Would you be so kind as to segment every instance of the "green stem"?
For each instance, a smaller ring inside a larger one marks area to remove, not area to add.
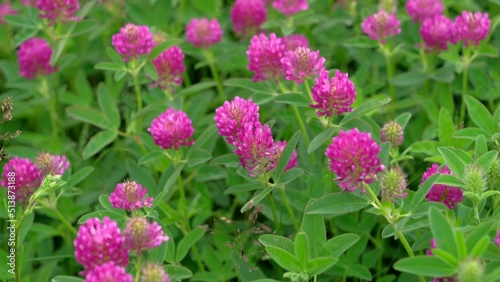
[[[64,217],[57,209],[58,208],[51,208],[54,212],[58,218],[71,232],[72,233],[76,236],[77,235],[77,231],[76,230]]]
[[[460,127],[463,123],[465,118],[466,107],[465,98],[468,93],[468,74],[469,54],[469,50],[466,46],[464,50],[463,61],[463,68],[462,89],[462,102],[461,106],[460,115],[458,126]]]
[[[222,101],[226,101],[227,99],[226,95],[222,86],[222,82],[219,74],[214,64],[214,58],[212,52],[210,51],[205,50],[204,53],[206,59],[207,59],[211,73],[216,83],[216,87],[219,95],[222,100]]]
[[[283,201],[288,212],[290,216],[296,231],[299,231],[300,227],[292,209],[286,196],[285,190],[283,186],[281,186],[280,189],[279,189],[282,195]]]
[[[274,220],[277,226],[277,233],[279,234],[283,233],[281,231],[281,224],[278,219],[278,218],[274,201],[273,197],[272,196],[270,192],[268,195],[267,193],[267,197],[271,207]]]
[[[142,254],[139,253],[137,258],[136,265],[136,271],[135,280],[133,281],[138,282],[139,282],[141,270],[142,262]]]
[[[392,85],[391,81],[394,75],[395,70],[394,69],[394,64],[392,59],[392,55],[390,52],[390,50],[386,50],[385,46],[381,44],[380,43],[380,48],[384,56],[386,61],[386,65],[387,81],[389,89],[389,95],[392,101],[392,104],[395,104],[396,98],[395,89],[394,85]],[[393,111],[393,115],[395,115],[395,107],[392,107]]]
[[[305,79],[304,82],[304,87],[305,87],[308,94],[312,102],[314,102],[314,100],[312,94],[311,89],[309,85],[308,79]]]
[[[53,98],[50,94],[50,88],[46,77],[43,77],[41,81],[41,92],[44,97],[47,101],[49,108],[50,120],[53,134],[56,139],[58,136],[58,132],[57,119],[58,121],[57,114],[57,101],[55,96],[58,95],[55,93]]]
[[[140,85],[139,81],[138,74],[134,74],[133,76],[134,82],[134,88],[136,93],[137,105],[137,112],[139,112],[142,108],[143,106],[141,88],[140,90]],[[138,137],[142,128],[142,119],[141,117],[137,117],[136,122],[136,134]]]
[[[16,225],[14,242],[15,250],[15,274],[16,282],[19,281],[21,281],[21,276],[19,262],[19,247],[18,245],[19,233],[22,222],[23,222],[26,215],[24,212],[19,221]]]

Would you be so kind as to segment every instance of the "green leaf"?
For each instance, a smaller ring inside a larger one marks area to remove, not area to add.
[[[470,252],[481,239],[484,235],[489,233],[494,226],[494,222],[488,221],[490,222],[485,222],[478,226],[474,228],[470,234],[468,234],[466,241],[467,248],[469,252]]]
[[[304,172],[302,169],[295,167],[293,167],[285,172],[280,179],[276,184],[276,187],[284,186],[290,182],[304,174]]]
[[[426,73],[419,71],[407,71],[409,72],[402,73],[395,76],[391,79],[390,83],[395,86],[399,86],[403,87],[410,86],[417,86],[422,84],[428,79],[428,75]]]
[[[91,157],[100,151],[105,147],[110,144],[116,139],[117,135],[118,134],[114,131],[101,131],[92,137],[87,144],[83,150],[82,155],[83,159],[87,159]]]
[[[488,150],[488,148],[485,136],[483,134],[479,134],[476,139],[475,146],[475,154],[476,158],[485,154]]]
[[[415,211],[416,209],[426,196],[434,184],[437,179],[438,179],[440,175],[438,174],[434,174],[429,177],[417,190],[414,195],[410,204],[410,209],[411,211]]]
[[[445,147],[440,147],[442,148],[438,148],[438,150],[445,161],[449,168],[458,178],[463,179],[465,175],[466,163],[453,151],[449,148]]]
[[[128,72],[124,70],[119,70],[114,73],[114,81],[117,82],[118,82],[126,76]]]
[[[340,125],[346,124],[350,121],[363,116],[372,111],[373,110],[377,109],[384,105],[389,103],[391,98],[387,98],[381,101],[372,99],[365,102],[357,107],[351,112],[344,117],[340,123]]]
[[[457,243],[454,232],[451,225],[443,214],[438,210],[434,208],[431,208],[429,214],[429,223],[433,236],[436,240],[436,244],[438,248],[450,253],[456,257],[458,254]]]
[[[85,72],[82,70],[83,71],[78,71],[75,78],[75,85],[76,91],[78,94],[78,99],[80,103],[79,105],[81,106],[83,105],[88,106],[91,104],[94,94],[89,82],[88,81]]]
[[[377,45],[376,41],[372,40],[369,38],[365,36],[361,36],[363,37],[359,37],[351,38],[349,39],[344,41],[343,44],[347,47],[367,48],[373,48],[377,47]]]
[[[141,167],[137,164],[135,160],[128,158],[130,159],[126,159],[125,164],[129,177],[133,180],[141,184],[144,188],[148,190],[149,195],[156,194],[158,190],[158,185],[156,180],[151,171],[147,168]]]
[[[217,128],[214,123],[208,127],[206,129],[195,141],[195,142],[191,147],[190,151],[193,150],[199,149],[200,148],[209,141],[212,140],[212,136],[217,132]],[[188,152],[188,156],[189,154],[191,152]]]
[[[96,69],[105,70],[118,71],[122,70],[126,71],[127,70],[125,66],[112,62],[101,62],[103,63],[98,63],[95,67]]]
[[[490,238],[489,236],[485,235],[476,243],[471,252],[470,255],[474,257],[481,257],[482,255],[486,250],[487,249],[491,239]]]
[[[310,203],[309,207],[306,211],[307,214],[316,214],[333,215],[337,215],[344,214],[359,210],[369,205],[368,200],[355,196],[352,193],[338,192],[336,193],[332,193],[322,197]]]
[[[203,237],[207,230],[207,226],[201,226],[192,230],[183,237],[179,242],[177,246],[177,250],[175,262],[181,262],[185,257],[188,253],[190,248],[198,241]]]
[[[205,163],[209,161],[212,157],[212,155],[207,151],[203,149],[195,149],[190,151],[188,155],[187,166],[189,167],[193,167],[199,164]]]
[[[111,202],[109,200],[109,195],[105,195],[103,194],[99,196],[99,203],[103,206],[105,210],[109,210],[112,211],[116,210],[116,209],[112,207]]]
[[[286,94],[278,95],[274,100],[275,103],[280,104],[285,104],[294,105],[298,107],[308,107],[310,103],[309,99],[304,95],[296,93],[288,93]]]
[[[82,181],[91,173],[94,171],[94,167],[90,166],[86,166],[71,176],[61,188],[61,190],[66,190],[74,187]]]
[[[441,249],[437,248],[438,249],[433,249],[432,251],[435,256],[442,259],[444,261],[450,265],[456,268],[459,266],[459,262],[457,258],[453,255]]]
[[[7,23],[11,24],[11,25],[23,28],[32,29],[39,29],[36,22],[30,21],[28,18],[21,14],[13,15],[11,15],[7,14],[3,16],[3,20]]]
[[[498,154],[498,151],[490,151],[484,154],[476,160],[475,164],[479,167],[483,169],[483,171],[488,172],[490,168],[493,163],[497,158]]]
[[[307,271],[309,276],[316,276],[324,272],[332,267],[338,262],[338,258],[328,257],[318,257],[310,260],[307,265]]]
[[[483,45],[479,47],[477,51],[479,56],[484,56],[496,58],[498,57],[498,49],[493,46],[489,44],[481,44]]]
[[[309,260],[309,240],[307,234],[303,232],[298,232],[295,238],[294,246],[295,245],[294,253],[296,258],[302,266],[302,267],[306,267]]]
[[[321,133],[312,140],[309,145],[307,151],[308,154],[310,154],[317,150],[320,147],[328,140],[329,140],[338,129],[336,128],[331,127]]]
[[[121,66],[125,69],[125,64],[123,59],[113,48],[109,47],[107,47],[106,50],[106,52],[109,57],[116,65],[120,65]]]
[[[286,251],[280,248],[278,248],[271,246],[266,246],[265,248],[270,257],[280,266],[288,271],[299,273],[303,271],[304,270],[299,261],[295,258],[293,254]]]
[[[182,281],[183,279],[187,279],[193,276],[193,273],[188,268],[178,265],[168,265],[166,266],[165,267],[165,272],[168,273],[169,278],[173,281]]]
[[[229,188],[224,191],[224,194],[234,194],[244,192],[248,192],[261,189],[264,188],[262,182],[258,181],[254,182],[253,182],[236,185]]]
[[[252,91],[252,92],[270,94],[275,94],[275,91],[268,89],[264,83],[260,82],[257,83],[252,81],[252,79],[248,78],[232,78],[228,79],[223,82],[224,86],[232,87],[241,88]]]
[[[477,136],[481,134],[483,134],[483,132],[481,129],[473,127],[470,127],[462,129],[455,131],[455,132],[453,135],[454,139],[455,138],[472,140],[476,140]]]
[[[441,108],[440,112],[439,113],[439,133],[438,131],[439,140],[443,145],[448,146],[452,146],[453,142],[452,136],[454,132],[454,124],[452,118],[446,108]]]
[[[275,187],[266,187],[264,190],[257,194],[241,208],[240,212],[243,213],[248,210],[252,208],[265,198],[274,188]]]
[[[464,236],[462,232],[458,230],[454,230],[456,231],[455,234],[457,240],[457,244],[458,254],[459,252],[458,260],[462,261],[466,259],[467,255],[467,248]]]
[[[96,109],[89,107],[84,107],[74,106],[66,108],[66,112],[69,116],[73,118],[93,125],[98,127],[102,129],[113,129],[113,126],[110,120],[107,119],[105,115]]]
[[[50,281],[53,282],[83,282],[84,280],[80,278],[67,276],[60,276],[60,275],[55,277]]]
[[[138,164],[141,165],[143,165],[151,162],[155,162],[165,157],[162,153],[161,151],[152,151],[154,152],[150,152],[144,155],[138,160]]]
[[[158,74],[156,69],[152,63],[151,62],[147,62],[144,68],[144,69],[146,76],[150,79],[154,81],[158,81]]]
[[[326,242],[326,229],[324,219],[322,215],[312,215],[304,213],[302,222],[300,230],[308,235],[309,243],[310,257],[314,257],[318,255],[322,249],[323,246]]]
[[[459,187],[465,186],[464,185],[464,183],[454,175],[448,174],[441,174],[438,179],[435,183],[438,184],[442,184],[450,186]]]
[[[119,111],[113,98],[109,94],[109,92],[104,83],[100,83],[97,89],[97,95],[99,106],[102,111],[106,117],[111,123],[111,128],[116,129],[120,128],[120,116]]]
[[[222,155],[215,157],[210,161],[210,165],[213,166],[219,165],[223,165],[227,167],[238,167],[239,165],[239,160],[237,155],[233,153],[229,153],[229,154]]]
[[[96,211],[86,214],[79,218],[77,222],[78,224],[82,224],[88,220],[89,218],[93,218],[96,217],[100,219],[102,219],[107,216],[111,219],[115,220],[119,220],[120,218],[123,222],[127,219],[127,215],[124,210],[116,209],[114,210],[100,210]]]
[[[278,163],[274,172],[274,177],[278,182],[286,167],[294,152],[296,146],[300,137],[300,131],[297,131],[290,139],[287,143],[286,147],[283,150],[279,159]]]
[[[413,257],[404,258],[398,261],[394,264],[394,268],[399,271],[404,272],[410,273],[418,275],[422,275],[434,277],[443,277],[450,276],[454,275],[457,271],[457,269],[451,266],[438,257],[432,256],[415,256]]]
[[[337,258],[355,244],[359,241],[360,237],[359,235],[352,233],[346,233],[344,234],[338,235],[331,239],[326,242],[321,248],[320,255],[325,256],[327,255],[332,257]]]
[[[403,129],[404,130],[408,123],[412,115],[411,113],[404,113],[396,117],[395,121],[400,124],[400,125]]]
[[[212,81],[210,82],[200,82],[196,84],[192,85],[181,90],[175,95],[180,96],[188,96],[194,94],[196,94],[208,89],[212,88],[216,86],[216,83]]]
[[[277,248],[282,249],[287,252],[292,253],[294,252],[295,246],[294,248],[294,243],[289,239],[282,236],[267,234],[263,235],[261,235],[258,240],[263,246],[267,247],[271,246]]]
[[[464,98],[467,106],[469,116],[475,124],[491,137],[494,134],[498,131],[498,127],[494,124],[493,118],[491,114],[483,104],[475,98],[467,94]]]

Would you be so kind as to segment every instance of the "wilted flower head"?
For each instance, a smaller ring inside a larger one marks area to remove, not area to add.
[[[199,19],[192,19],[186,27],[186,31],[187,41],[191,43],[195,47],[200,47],[207,48],[221,41],[223,32],[218,21],[215,19],[209,20],[205,18]]]
[[[58,21],[63,22],[80,20],[80,18],[74,16],[74,13],[80,8],[80,4],[78,0],[37,0],[37,7],[40,11],[40,17],[49,19],[49,25],[51,25]]]
[[[385,168],[382,164],[378,155],[380,152],[380,147],[372,138],[370,133],[362,132],[355,128],[348,131],[341,130],[338,136],[334,137],[331,143],[324,154],[329,158],[329,168],[337,177],[338,185],[344,191],[354,191],[363,183],[369,184],[375,179],[377,174]],[[366,189],[362,187],[362,194]]]
[[[165,236],[161,228],[157,223],[158,222],[149,223],[145,217],[132,217],[127,223],[124,233],[126,239],[126,243],[129,249],[135,251],[139,254],[141,250],[152,249],[161,245],[165,241],[169,240],[169,236]]]
[[[248,68],[250,71],[254,72],[253,79],[254,82],[265,80],[276,80],[284,76],[284,71],[281,63],[281,59],[284,55],[285,47],[281,39],[272,32],[269,37],[262,33],[251,38],[249,49],[246,52],[249,61]]]
[[[0,24],[4,24],[6,23],[3,18],[6,15],[14,15],[18,13],[18,10],[12,8],[9,2],[4,3],[0,4]]]
[[[36,164],[39,169],[43,175],[63,175],[65,171],[69,168],[69,163],[65,155],[53,155],[46,153],[40,153],[37,158],[37,162]]]
[[[239,133],[243,128],[244,124],[248,123],[253,124],[259,120],[259,106],[250,99],[246,100],[237,96],[231,102],[225,101],[223,105],[216,109],[215,113],[214,120],[221,136],[226,137],[227,142],[236,146],[239,142]]]
[[[290,16],[297,13],[301,11],[304,11],[308,9],[308,5],[307,0],[274,0],[273,5],[272,3],[273,8],[274,8],[282,13],[287,16]]]
[[[317,116],[321,116],[325,115],[329,117],[333,115],[338,115],[352,111],[352,105],[356,98],[356,91],[353,82],[348,77],[348,73],[342,73],[336,69],[334,77],[330,78],[328,71],[322,71],[320,75],[312,89],[312,96],[316,104],[310,104],[311,107],[318,110]]]
[[[235,151],[239,158],[241,164],[247,171],[250,176],[255,177],[271,170],[276,166],[277,162],[276,146],[275,146],[271,131],[267,124],[261,125],[260,122],[255,122],[255,124],[247,123],[243,125],[243,130],[239,131],[239,142]]]
[[[236,0],[231,10],[230,17],[233,25],[233,29],[236,34],[240,36],[250,36],[255,34],[259,29],[261,24],[265,22],[267,18],[267,9],[263,0]]]
[[[195,143],[191,138],[194,133],[194,129],[192,123],[187,114],[180,110],[176,111],[174,108],[169,108],[153,120],[148,130],[151,134],[155,143],[163,149],[169,149],[173,148],[176,150],[181,146],[189,146]]]
[[[56,71],[58,68],[51,66],[50,61],[51,56],[53,51],[48,43],[45,39],[37,38],[31,38],[21,44],[17,52],[18,57],[18,61],[20,69],[19,74],[24,77],[30,79],[35,77],[38,75],[48,75]]]
[[[474,12],[463,11],[462,14],[458,15],[455,20],[455,26],[454,28],[456,39],[463,41],[465,46],[469,46],[470,44],[479,45],[480,41],[486,38],[489,32],[491,23],[488,13]]]
[[[302,84],[304,79],[308,79],[318,77],[321,71],[325,70],[324,66],[325,58],[319,56],[319,51],[313,51],[308,48],[302,47],[298,47],[293,51],[289,51],[281,58],[281,62],[283,66],[285,73],[285,78],[288,80],[294,80],[297,84]]]
[[[449,209],[453,209],[456,203],[463,201],[463,191],[457,187],[449,186],[441,184],[434,184],[431,189],[428,193],[426,197],[428,201],[441,202],[445,204]],[[422,176],[422,184],[431,176],[437,173],[444,174],[452,174],[448,167],[446,165],[438,171],[438,164],[433,164]]]
[[[456,43],[456,39],[454,33],[454,25],[453,21],[447,18],[443,15],[435,15],[424,20],[422,25],[420,29],[420,33],[428,50],[448,50],[448,43]]]
[[[148,26],[139,26],[129,23],[120,29],[119,33],[112,36],[112,44],[115,48],[116,52],[122,56],[124,61],[127,61],[133,58],[136,59],[141,55],[148,54],[150,53],[156,44],[154,41],[153,36]]]
[[[109,262],[113,262],[117,265],[125,267],[129,264],[129,259],[128,252],[129,250],[125,244],[125,238],[122,234],[116,222],[109,219],[109,217],[104,217],[102,222],[97,218],[90,218],[79,228],[77,236],[74,242],[75,252],[75,260],[84,266],[85,270],[82,274],[84,275],[99,265]]]
[[[137,183],[134,181],[125,181],[124,183],[120,183],[116,185],[115,190],[109,195],[109,200],[113,207],[133,211],[141,208],[144,206],[151,207],[153,199],[152,197],[146,197],[147,191],[142,185]]]
[[[309,48],[309,44],[308,40],[304,35],[298,34],[293,34],[284,37],[283,36],[282,41],[285,46],[285,50],[288,51],[293,51],[297,48],[300,47]]]
[[[372,15],[367,17],[363,22],[361,26],[364,33],[368,35],[372,40],[377,40],[384,44],[387,38],[401,33],[400,22],[395,14],[390,14],[383,10],[379,10],[378,12]]]
[[[141,273],[140,282],[170,282],[170,278],[169,277],[166,273],[163,266],[159,264],[153,263],[151,263],[151,262],[147,264],[141,269]]]
[[[117,265],[112,261],[97,266],[87,274],[84,282],[133,282],[133,278],[132,275],[128,274],[125,269],[121,266]]]
[[[406,3],[406,10],[407,12],[415,23],[421,23],[428,18],[438,15],[442,15],[444,10],[444,6],[443,5],[442,0],[408,0]]]
[[[183,73],[185,72],[186,68],[184,64],[184,55],[181,49],[177,46],[173,46],[160,54],[157,58],[153,59],[152,62],[158,74],[158,81],[152,84],[163,90],[172,88],[172,85],[181,85],[183,80]]]
[[[37,167],[29,159],[14,157],[5,164],[3,168],[2,178],[0,181],[1,186],[11,189],[13,187],[15,194],[15,201],[23,205],[25,205],[29,200],[31,196],[40,186],[43,176]]]
[[[296,150],[294,150],[290,159],[287,164],[285,168],[285,172],[286,171],[294,167],[298,166],[298,156]],[[276,141],[275,143],[277,150],[276,148],[276,152],[279,156],[277,159],[279,160],[287,144],[287,141]]]
[[[381,188],[382,201],[394,201],[395,198],[402,198],[407,196],[406,188],[407,186],[406,177],[405,173],[401,169],[401,168],[397,166],[393,166],[386,172],[382,175],[380,182]]]
[[[386,123],[385,123],[381,131],[381,141],[384,142],[389,142],[393,148],[395,148],[402,144],[404,140],[404,134],[403,129],[399,123],[395,121],[390,121]]]

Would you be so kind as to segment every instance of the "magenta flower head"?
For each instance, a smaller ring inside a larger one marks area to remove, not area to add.
[[[14,15],[18,13],[18,10],[12,8],[9,2],[4,3],[0,4],[0,24],[4,24],[6,23],[3,18],[4,16],[9,15]]]
[[[284,71],[281,63],[281,59],[284,55],[285,47],[281,38],[278,37],[272,32],[269,37],[262,33],[252,37],[249,48],[246,53],[249,61],[248,68],[250,71],[254,72],[253,79],[254,82],[265,80],[276,80],[284,76]]]
[[[236,0],[231,10],[230,17],[233,25],[233,29],[235,33],[239,36],[251,36],[258,32],[260,25],[266,21],[267,17],[267,9],[263,0]]]
[[[150,30],[148,26],[139,26],[129,23],[120,29],[119,33],[112,36],[112,44],[115,48],[116,52],[122,56],[124,61],[127,61],[131,59],[137,59],[140,55],[149,54],[155,46],[153,35]]]
[[[401,33],[400,22],[395,14],[390,14],[383,10],[379,10],[378,12],[372,15],[367,17],[362,23],[362,28],[363,32],[369,36],[373,40],[377,40],[384,44],[385,44],[387,38]]]
[[[186,31],[187,41],[195,47],[200,47],[207,48],[211,46],[220,42],[222,38],[223,32],[218,21],[215,19],[209,20],[205,18],[199,19],[192,19],[186,27]]]
[[[282,41],[285,46],[285,50],[288,51],[293,51],[297,48],[300,47],[309,48],[309,44],[308,40],[304,35],[298,34],[291,34],[293,35],[286,36],[282,38]]]
[[[11,198],[11,193],[8,193],[8,200],[14,200],[22,205],[26,205],[28,202],[31,196],[40,185],[43,178],[43,176],[37,167],[29,159],[14,157],[5,164],[3,168],[2,178],[0,181],[0,185],[15,193],[15,197]]]
[[[298,156],[296,150],[294,150],[290,159],[285,168],[285,172],[286,171],[294,167],[298,166]],[[280,157],[287,144],[287,142],[285,141],[277,141],[275,142],[276,148],[276,152],[279,156],[277,157],[278,161]]]
[[[231,102],[225,101],[223,105],[216,109],[214,119],[219,132],[219,135],[225,137],[227,142],[236,146],[239,142],[239,133],[243,128],[246,123],[255,124],[259,119],[259,106],[250,99],[246,100],[237,96]]]
[[[406,10],[407,12],[415,23],[423,23],[427,19],[437,15],[443,15],[444,8],[442,0],[408,0],[406,3]]]
[[[443,50],[448,50],[448,43],[452,43],[455,44],[456,42],[454,27],[455,27],[454,22],[443,15],[435,15],[435,16],[425,19],[420,29],[420,33],[425,43],[427,49],[432,51]]]
[[[66,156],[57,155],[53,155],[46,153],[40,153],[37,158],[36,165],[43,175],[63,175],[65,171],[69,168],[69,163]]]
[[[150,132],[154,140],[155,144],[164,149],[169,149],[173,148],[176,150],[181,146],[190,146],[195,143],[191,138],[194,133],[194,129],[192,123],[187,114],[180,110],[177,111],[172,108],[168,108],[165,112],[154,118],[148,131]]]
[[[50,65],[50,60],[53,51],[50,46],[48,42],[44,39],[38,38],[31,38],[21,44],[17,52],[18,58],[18,62],[20,69],[19,74],[24,77],[30,79],[34,78],[38,75],[48,75],[56,71],[58,69]]]
[[[125,238],[122,234],[116,222],[109,219],[109,217],[104,217],[102,222],[97,218],[90,218],[79,228],[77,236],[74,242],[75,252],[75,258],[77,262],[84,266],[85,270],[80,274],[85,275],[96,267],[108,262],[114,262],[114,264],[125,267],[129,264],[128,248],[125,244]]]
[[[316,104],[310,104],[311,107],[318,110],[317,116],[321,116],[325,115],[329,117],[352,111],[352,105],[356,98],[356,91],[353,82],[348,77],[348,73],[342,73],[337,69],[334,77],[330,78],[328,71],[322,71],[320,75],[312,89],[312,96]]]
[[[21,3],[22,5],[27,6],[31,6],[36,7],[37,5],[37,0],[22,0]]]
[[[143,250],[148,249],[152,249],[161,245],[164,241],[168,241],[169,237],[164,235],[161,227],[155,222],[149,223],[145,217],[132,217],[127,223],[124,233],[126,239],[126,243],[129,249],[135,251],[139,254]]]
[[[158,81],[152,85],[157,87],[163,90],[167,89],[171,90],[173,85],[181,85],[183,81],[183,73],[185,72],[186,68],[184,64],[184,60],[185,56],[180,48],[176,46],[173,46],[160,54],[158,57],[152,60],[152,63],[156,70],[158,74]]]
[[[240,164],[245,168],[250,176],[254,177],[270,171],[276,166],[278,153],[276,153],[277,149],[272,136],[271,130],[267,124],[261,125],[259,121],[254,124],[248,123],[244,124],[243,129],[239,133],[239,142],[235,151],[240,160]]]
[[[497,235],[494,241],[495,241],[495,242],[500,248],[500,228],[497,232]]]
[[[376,175],[385,169],[378,155],[380,152],[380,147],[372,138],[370,133],[361,132],[356,128],[346,131],[341,130],[338,136],[334,137],[331,143],[324,154],[329,158],[329,168],[337,177],[338,185],[344,191],[354,191],[358,188],[360,184],[370,184],[374,179],[378,179]],[[362,194],[366,191],[362,186]]]
[[[283,66],[285,73],[285,78],[288,80],[294,80],[297,84],[302,84],[305,79],[315,78],[319,76],[320,72],[325,70],[324,66],[325,58],[319,56],[319,51],[313,51],[308,48],[298,47],[293,51],[289,51],[281,58],[281,62]]]
[[[432,250],[433,249],[436,249],[437,247],[436,241],[435,238],[432,238],[430,242],[431,248],[432,249],[427,249],[426,252],[426,253],[428,256],[432,256],[433,255]]]
[[[147,191],[141,184],[138,184],[134,181],[125,181],[125,182],[117,184],[114,191],[109,195],[109,200],[113,207],[116,208],[132,211],[142,208],[144,206],[151,208],[153,199],[152,197],[146,197]]]
[[[170,282],[170,278],[169,277],[166,273],[163,266],[159,264],[153,263],[149,262],[151,263],[146,264],[141,270],[141,274],[140,281],[143,282]]]
[[[480,41],[486,38],[490,30],[491,21],[490,21],[488,13],[483,13],[479,12],[473,13],[474,12],[463,11],[462,14],[458,15],[455,20],[455,28],[454,28],[456,39],[463,41],[465,46],[469,46],[471,44],[478,45]]]
[[[431,188],[426,197],[428,201],[439,202],[443,203],[450,209],[455,208],[455,204],[463,200],[463,191],[457,187],[449,186],[441,184],[434,184]],[[422,176],[422,180],[421,185],[431,176],[437,173],[444,174],[452,174],[448,167],[446,165],[438,171],[438,164],[433,164]]]
[[[290,16],[295,14],[301,11],[304,11],[308,9],[308,5],[307,0],[275,0],[272,5],[273,7],[274,8],[282,13],[287,16]]]
[[[37,7],[40,11],[40,18],[45,18],[49,20],[49,25],[52,25],[59,21],[59,22],[76,21],[81,19],[73,14],[80,8],[80,4],[78,0],[37,0]]]
[[[84,282],[106,282],[110,281],[115,282],[133,282],[133,278],[132,275],[128,274],[125,269],[121,266],[117,265],[112,261],[97,266],[91,271],[87,274]]]

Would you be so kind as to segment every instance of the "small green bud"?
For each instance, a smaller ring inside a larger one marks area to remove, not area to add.
[[[402,144],[404,140],[404,134],[403,129],[401,125],[395,121],[390,121],[386,123],[385,123],[382,129],[381,130],[381,138],[382,142],[389,142],[391,145],[391,147],[395,148]]]
[[[472,258],[468,258],[468,259],[462,262],[459,267],[458,280],[458,281],[463,282],[482,282],[484,277],[484,267],[482,261],[478,259]]]
[[[472,165],[467,168],[464,181],[466,185],[466,190],[470,192],[472,192],[476,194],[481,198],[482,193],[487,190],[487,186],[488,188],[485,172],[482,168],[477,166],[478,165]]]
[[[496,187],[497,190],[500,189],[500,159],[498,158],[495,159],[495,160],[490,167],[490,168],[487,174],[488,180],[488,182],[491,188],[493,189]]]
[[[401,198],[407,196],[407,192],[405,192],[407,184],[406,180],[406,176],[399,166],[392,166],[386,173],[384,173],[380,180],[381,189],[382,201],[394,201],[395,198]]]

